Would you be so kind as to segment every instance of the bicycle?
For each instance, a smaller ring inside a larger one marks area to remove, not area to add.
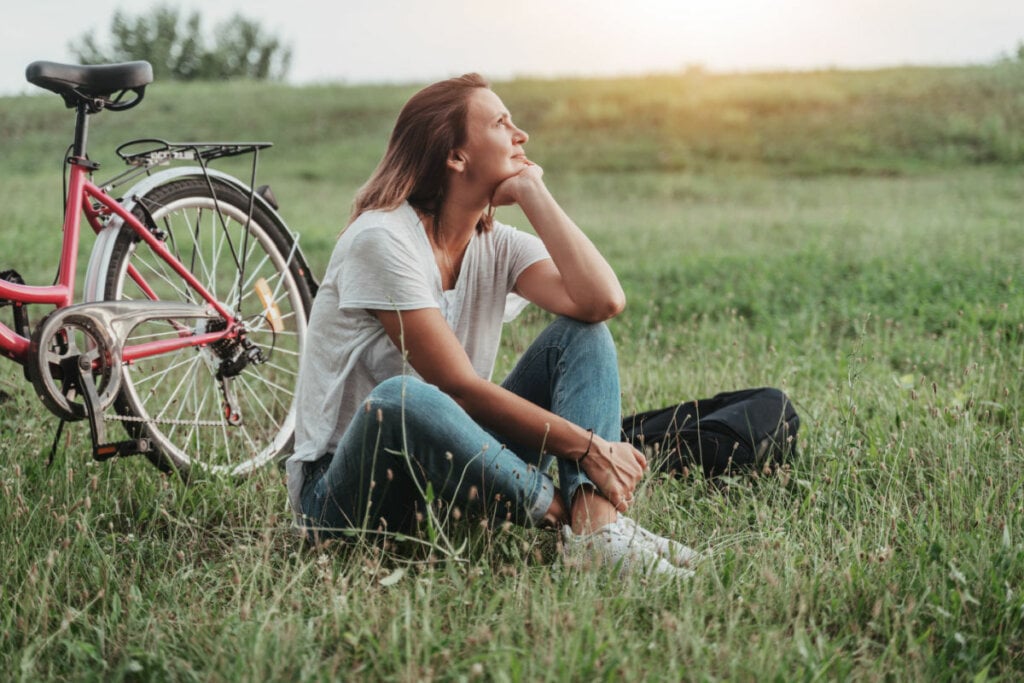
[[[68,108],[76,109],[75,137],[66,156],[63,236],[56,280],[51,286],[26,285],[15,270],[0,273],[0,305],[13,307],[13,328],[0,322],[0,353],[21,364],[42,403],[60,419],[54,451],[65,422],[87,420],[95,459],[143,454],[160,468],[187,474],[196,468],[243,476],[289,452],[295,421],[294,390],[309,310],[317,285],[298,246],[298,240],[282,219],[269,186],[254,187],[260,151],[271,142],[169,142],[156,138],[134,139],[119,146],[116,153],[130,167],[105,183],[92,182],[99,165],[87,157],[88,118],[103,111],[122,112],[139,104],[154,76],[148,62],[82,66],[40,61],[26,67],[27,81],[61,96]],[[82,215],[97,235],[88,263],[81,302],[74,303]],[[248,154],[252,156],[252,180],[249,184],[209,166],[215,159]],[[25,309],[34,303],[56,307],[32,327]],[[129,438],[108,441],[106,425],[121,422]]]

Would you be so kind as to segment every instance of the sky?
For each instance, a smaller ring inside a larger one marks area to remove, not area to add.
[[[34,91],[24,80],[24,67],[33,60],[74,61],[67,44],[92,31],[105,43],[115,10],[138,16],[161,4],[179,7],[184,15],[198,9],[206,31],[239,12],[291,46],[293,54],[288,80],[295,84],[389,82],[421,83],[475,70],[495,81],[520,76],[620,75],[673,72],[697,65],[715,71],[803,70],[821,68],[870,68],[901,65],[988,63],[1015,53],[1024,36],[1024,0],[518,0],[507,2],[462,0],[220,0],[216,3],[182,0],[38,0],[8,4],[0,31],[0,96]]]

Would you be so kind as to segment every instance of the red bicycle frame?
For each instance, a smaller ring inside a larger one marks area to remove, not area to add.
[[[116,215],[163,260],[212,308],[226,320],[233,321],[234,317],[196,278],[138,218],[123,208],[120,203],[91,181],[87,176],[94,165],[79,157],[72,157],[67,161],[71,165],[59,270],[56,284],[48,286],[25,285],[0,280],[0,297],[19,304],[51,304],[58,308],[70,306],[74,302],[77,262],[80,238],[81,218],[83,213],[96,233],[104,228],[105,220],[112,215]],[[193,335],[186,327],[179,338],[163,340],[128,346],[122,350],[122,361],[129,362],[183,348],[200,346],[237,335],[230,323],[226,330]],[[0,354],[25,365],[31,342],[0,321]],[[157,296],[134,267],[129,265],[128,274],[152,300],[157,300]]]

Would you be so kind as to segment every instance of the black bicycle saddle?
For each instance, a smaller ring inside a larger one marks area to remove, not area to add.
[[[153,81],[153,71],[150,62],[140,61],[99,65],[73,65],[44,61],[35,61],[26,68],[26,78],[28,82],[61,95],[69,107],[76,107],[80,102],[101,103],[112,110],[124,109],[134,105],[141,98],[146,85]],[[122,103],[119,96],[127,91],[135,92],[137,99]]]

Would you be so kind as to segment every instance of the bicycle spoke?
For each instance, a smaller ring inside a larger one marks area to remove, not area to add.
[[[136,269],[145,268],[149,270],[151,274],[171,287],[175,294],[184,300],[191,303],[194,299],[191,293],[184,287],[180,286],[162,271],[158,271],[149,261],[135,261]],[[183,280],[181,284],[185,284]],[[174,279],[177,280],[177,275]]]
[[[229,460],[231,459],[231,452],[230,445],[231,439],[228,430],[229,425],[228,425],[227,421],[223,421],[218,430],[223,440],[224,448]],[[215,439],[213,445],[215,445]]]
[[[278,347],[273,350],[274,354],[281,354],[293,357],[297,359],[300,355],[298,351],[282,347]],[[278,336],[295,336],[284,333],[278,333]],[[297,374],[298,371],[296,366],[293,372]]]
[[[169,248],[179,262],[184,262],[179,249],[174,232],[169,220],[165,218],[163,222],[164,226],[164,233],[166,236],[165,245],[170,244]]]
[[[227,292],[230,294],[231,289],[222,289],[216,279],[217,268],[221,262],[221,256],[226,239],[217,240],[220,233],[217,225],[218,219],[215,214],[211,214],[211,224],[208,231],[210,242],[209,248],[211,265],[204,269],[204,275],[207,286],[210,291],[216,293],[217,298],[223,298],[220,292]]]
[[[276,424],[277,420],[272,410],[268,408],[266,404],[260,399],[258,394],[249,387],[247,382],[243,379],[242,383],[246,386],[245,396],[248,398],[247,403],[251,406],[254,404],[265,417],[267,422],[271,424]],[[279,404],[275,397],[275,403]],[[274,397],[278,396],[275,392]]]
[[[246,281],[243,285],[243,288],[247,291],[251,289],[254,283],[260,276],[263,266],[267,264],[269,260],[269,256],[264,256],[256,267],[249,270],[249,275]]]
[[[178,379],[177,384],[173,386],[170,394],[165,400],[164,406],[157,414],[158,419],[164,417],[166,412],[174,405],[178,403],[178,413],[174,419],[180,418],[181,406],[182,399],[179,399],[179,393],[183,396],[187,395],[187,387],[194,382],[189,382],[189,375],[195,375],[195,364]]]
[[[195,393],[198,387],[198,383],[193,383],[192,391],[194,408],[194,413],[197,417],[197,421],[191,424],[185,438],[185,443],[193,443],[193,439],[195,439],[197,450],[203,448],[200,439],[196,436],[200,431],[201,427],[198,423],[198,419],[203,415],[203,410],[205,407],[208,396],[208,392],[204,390],[201,399]]]
[[[260,382],[265,386],[263,387],[268,387],[282,394],[286,394],[290,393],[287,388],[273,381],[265,375],[261,375],[259,378]]]
[[[188,211],[181,212],[182,219],[185,223],[186,229],[184,230],[191,240],[190,259],[188,265],[188,271],[194,274],[196,270],[196,258],[201,257],[201,253],[197,246],[197,236],[202,228],[204,209],[197,206],[195,213],[194,221],[190,216]],[[185,286],[189,296],[193,296],[186,282]],[[178,260],[183,264],[185,263],[183,259]]]
[[[198,362],[198,359],[194,356],[186,356],[186,357],[174,362],[167,367],[150,376],[141,376],[133,381],[135,385],[144,385],[157,379],[157,385],[149,390],[158,389],[165,377],[179,368],[187,364]],[[128,366],[130,372],[132,366]],[[135,367],[139,367],[137,363]],[[169,355],[166,357],[173,357]]]
[[[267,361],[263,367],[273,369],[290,377],[297,377],[298,373],[297,368],[287,368],[279,364],[277,364],[271,361]],[[281,388],[282,393],[288,390]],[[262,376],[261,377],[261,381],[266,381]]]
[[[254,281],[259,278],[264,265],[269,261],[269,257],[265,255],[257,267],[253,268],[248,262],[249,256],[261,246],[256,240],[252,240],[246,254],[243,254],[244,274],[247,274],[247,279],[240,284],[239,279],[244,275],[241,270],[236,273],[236,277],[233,287],[236,297],[240,294],[241,298],[236,302],[237,310],[242,311],[242,301],[248,298],[251,293]]]
[[[207,265],[202,243],[200,241],[200,231],[203,230],[201,217],[197,222],[197,229],[191,233],[192,239],[193,267],[190,270],[196,277],[208,290],[212,295],[217,296],[217,289],[213,271],[209,265]],[[209,212],[210,220],[216,220],[216,212]],[[209,231],[211,234],[211,239],[215,240],[213,231]]]

